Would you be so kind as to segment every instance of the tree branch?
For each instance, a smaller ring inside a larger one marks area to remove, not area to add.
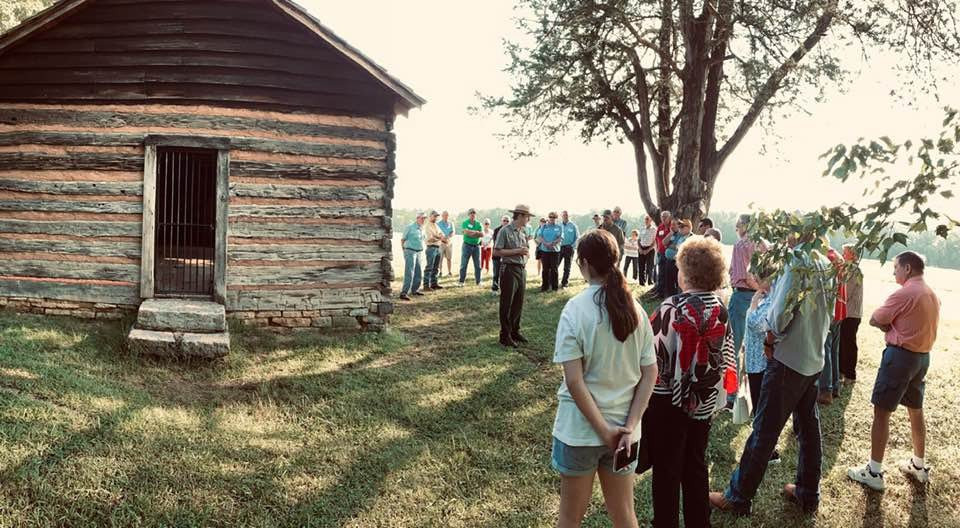
[[[769,77],[734,132],[724,145],[719,151],[715,161],[714,171],[718,173],[720,168],[757,120],[760,114],[780,87],[780,84],[787,75],[794,70],[803,58],[823,37],[830,26],[836,14],[838,0],[828,0],[812,31],[790,57],[777,68]]]

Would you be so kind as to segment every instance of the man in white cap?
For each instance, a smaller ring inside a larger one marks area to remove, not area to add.
[[[424,295],[419,290],[421,285],[422,277],[422,261],[421,256],[424,249],[423,233],[422,228],[426,218],[425,213],[417,213],[416,220],[407,227],[401,239],[401,244],[404,254],[404,275],[401,292],[399,298],[403,300],[410,300],[408,293],[417,296]]]
[[[525,229],[532,214],[528,206],[521,204],[511,210],[513,221],[500,229],[494,245],[493,255],[501,260],[500,283],[499,319],[501,328],[499,342],[502,346],[515,348],[528,341],[519,333],[526,283],[526,265],[529,254],[528,240]]]

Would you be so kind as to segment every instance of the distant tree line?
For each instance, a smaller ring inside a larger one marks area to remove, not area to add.
[[[954,231],[945,239],[932,232],[912,233],[907,244],[909,248],[926,256],[928,265],[943,268],[960,269],[960,233]],[[737,239],[735,224],[739,213],[727,212],[715,212],[709,215],[714,222],[716,228],[721,231],[724,243],[731,244]],[[400,233],[403,228],[415,220],[416,210],[394,209],[393,226],[395,232]],[[593,228],[592,215],[603,211],[599,208],[596,212],[582,213],[570,213],[571,220],[577,225],[581,232]],[[502,215],[510,215],[505,207],[495,209],[477,209],[477,217],[481,222],[488,217],[495,228]],[[625,213],[623,217],[628,223],[628,231],[643,225],[644,215],[638,215]],[[459,225],[467,216],[466,211],[450,211],[450,217],[459,231]],[[846,238],[840,235],[832,235],[829,240],[832,246],[838,248],[847,242],[852,242],[853,238]],[[549,211],[534,210],[538,215],[545,218]],[[868,254],[865,258],[874,259],[878,256]],[[535,217],[534,222],[538,221],[540,217]]]

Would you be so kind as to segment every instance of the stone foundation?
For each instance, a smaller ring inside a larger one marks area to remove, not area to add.
[[[381,302],[374,302],[363,308],[347,308],[316,310],[272,311],[235,311],[227,313],[227,317],[244,322],[246,324],[278,331],[312,328],[379,332],[384,330],[389,322],[389,317],[393,310],[393,304],[385,300]],[[0,297],[0,309],[7,309],[22,313],[68,316],[86,319],[108,319],[117,320],[137,312],[138,307],[133,305],[124,305],[39,299]]]
[[[344,330],[358,330],[374,332],[379,332],[385,329],[393,309],[392,303],[384,301],[371,303],[366,308],[348,308],[313,310],[271,311],[233,311],[227,313],[227,317],[241,321],[245,324],[277,331],[314,328]]]
[[[69,316],[85,319],[102,319],[117,320],[136,312],[138,306],[98,303],[67,301],[47,299],[6,297],[0,297],[0,309],[8,309],[16,312],[48,315]]]

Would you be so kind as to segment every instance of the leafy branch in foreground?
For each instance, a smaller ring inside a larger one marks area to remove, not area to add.
[[[938,236],[946,238],[951,230],[960,226],[960,222],[931,205],[931,199],[954,199],[960,165],[960,117],[957,110],[947,109],[939,135],[934,138],[923,138],[896,143],[886,136],[868,141],[862,139],[852,145],[838,145],[820,157],[828,160],[824,176],[834,177],[845,183],[853,176],[865,186],[864,195],[868,203],[861,206],[845,203],[808,212],[762,211],[754,213],[751,225],[751,238],[767,250],[755,253],[753,265],[781,270],[789,262],[801,280],[796,282],[800,285],[791,297],[800,302],[812,292],[811,276],[824,275],[822,269],[812,264],[813,260],[827,250],[825,239],[831,234],[838,233],[853,239],[856,254],[876,253],[881,263],[885,262],[895,245],[908,246],[910,234],[934,230]],[[854,263],[827,267],[825,274],[833,282],[840,274],[859,273]],[[800,241],[792,248],[788,241]]]

